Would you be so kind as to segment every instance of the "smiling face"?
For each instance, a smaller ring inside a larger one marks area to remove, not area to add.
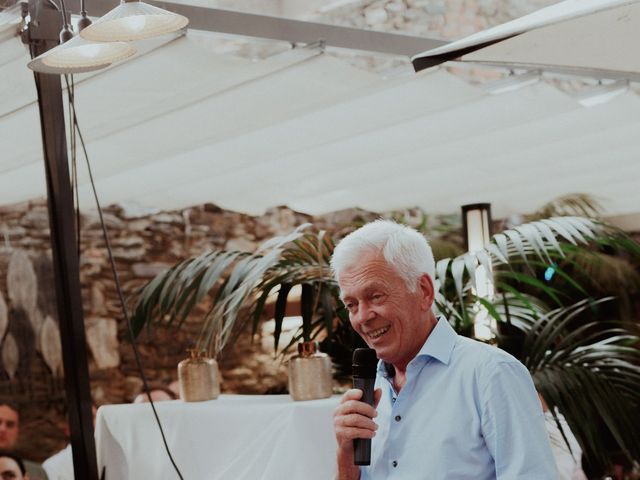
[[[388,264],[382,255],[375,252],[368,252],[355,263],[341,273],[338,279],[344,303],[349,312],[351,324],[354,329],[376,353],[379,358],[401,370],[414,358],[426,340],[436,321],[431,309],[434,294],[431,279],[425,274],[416,281],[416,292],[410,292],[403,279],[392,266]]]
[[[22,474],[19,466],[17,462],[13,459],[9,457],[0,457],[0,480],[28,480],[27,476]]]

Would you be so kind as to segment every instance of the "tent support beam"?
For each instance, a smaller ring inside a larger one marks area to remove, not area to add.
[[[284,41],[294,44],[311,44],[321,42],[328,47],[342,48],[404,56],[412,56],[430,49],[439,47],[449,42],[440,39],[361,29],[241,12],[182,4],[150,0],[148,3],[185,16],[190,20],[188,28],[219,33]],[[111,0],[97,0],[90,2],[90,16],[102,16],[118,4]],[[80,10],[80,0],[68,0],[66,3],[69,11],[77,14]]]

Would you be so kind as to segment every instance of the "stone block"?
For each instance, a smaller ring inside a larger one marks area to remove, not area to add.
[[[120,365],[120,360],[119,347],[117,335],[117,322],[113,319],[97,317],[87,318],[86,325],[87,341],[94,359],[98,368],[112,368]]]
[[[152,278],[165,271],[170,268],[171,264],[162,262],[158,262],[144,263],[136,263],[132,265],[131,270],[134,276],[140,278]]]
[[[235,238],[227,241],[226,246],[225,244],[225,249],[230,251],[235,250],[246,252],[251,252],[255,251],[257,247],[256,243],[246,238]]]
[[[114,258],[122,260],[133,261],[142,260],[145,258],[146,250],[144,247],[140,247],[136,248],[113,248],[113,254]]]
[[[44,230],[49,228],[49,219],[48,212],[46,207],[37,207],[33,209],[28,211],[22,218],[20,223],[24,227],[29,229]]]

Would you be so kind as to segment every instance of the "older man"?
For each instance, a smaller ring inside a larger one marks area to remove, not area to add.
[[[543,414],[531,377],[523,365],[504,351],[457,335],[445,318],[437,318],[432,310],[434,299],[434,262],[431,250],[423,236],[414,230],[388,221],[376,221],[361,228],[343,239],[335,249],[332,264],[352,326],[375,351],[380,360],[376,382],[376,409],[360,401],[362,391],[353,389],[346,392],[334,413],[334,425],[337,442],[337,478],[341,480],[371,479],[486,480],[552,480],[558,477],[545,428]],[[373,438],[371,465],[361,468],[353,465],[353,440],[357,438]]]

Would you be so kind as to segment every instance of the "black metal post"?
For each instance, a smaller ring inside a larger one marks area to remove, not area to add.
[[[60,75],[34,74],[38,96],[47,186],[51,239],[58,311],[63,357],[64,377],[69,419],[75,479],[98,480],[96,452],[93,428],[92,406],[87,361],[87,352],[82,307],[73,200],[69,173],[65,132],[65,119]],[[57,45],[57,37],[50,37],[52,13],[59,19],[52,31],[60,32],[61,22],[60,13],[51,10],[46,2],[33,2],[34,8],[31,12],[31,19],[39,19],[29,30],[31,50],[34,57]],[[44,28],[38,32],[40,24]],[[50,33],[45,35],[45,27]]]

